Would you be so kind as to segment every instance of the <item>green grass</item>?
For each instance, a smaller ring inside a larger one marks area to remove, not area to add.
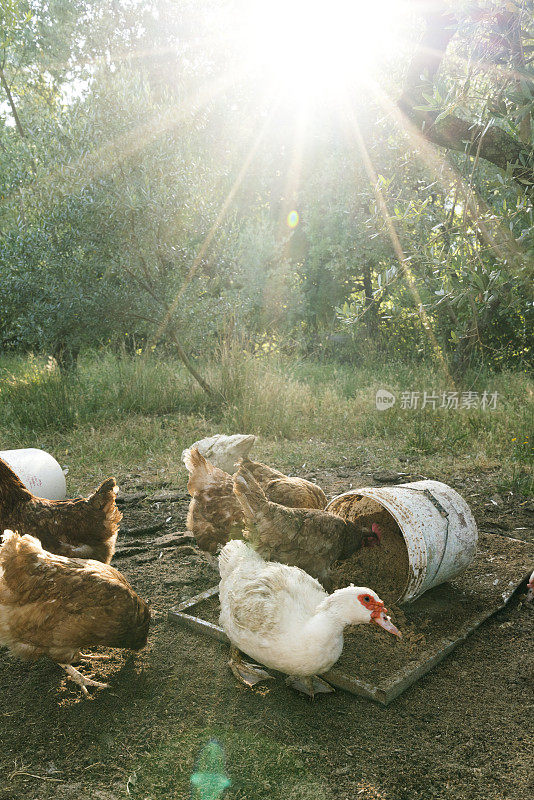
[[[330,796],[325,786],[320,786],[306,767],[296,748],[288,746],[283,747],[248,727],[243,731],[227,728],[194,727],[168,736],[160,747],[152,751],[147,759],[138,764],[136,772],[136,796],[144,797],[146,793],[160,797],[170,798],[187,796],[192,766],[208,740],[215,739],[219,742],[225,755],[226,765],[224,771],[231,780],[231,787],[224,796],[232,800],[246,800],[253,797],[259,800],[312,800],[327,800]],[[194,800],[216,800],[221,795],[209,793],[203,795],[197,791],[191,795]],[[321,789],[316,796],[309,793],[310,786]]]
[[[0,357],[0,448],[42,446],[70,466],[70,480],[78,489],[111,472],[120,476],[137,472],[153,483],[184,479],[179,454],[191,441],[216,432],[252,432],[262,437],[255,451],[261,458],[270,458],[283,468],[294,468],[304,463],[326,466],[367,463],[370,467],[399,469],[405,458],[427,474],[441,475],[452,468],[496,467],[503,486],[527,495],[533,491],[532,447],[528,438],[533,426],[533,384],[526,374],[517,372],[469,375],[460,390],[498,392],[496,410],[413,410],[400,408],[401,391],[451,391],[449,378],[430,366],[373,362],[357,367],[284,360],[271,357],[257,359],[236,349],[224,351],[219,359],[199,366],[209,383],[227,399],[223,405],[212,402],[179,362],[150,356],[121,357],[107,351],[84,354],[77,375],[63,379],[54,363],[38,357]],[[374,408],[377,388],[386,388],[398,396],[394,407],[381,413]]]

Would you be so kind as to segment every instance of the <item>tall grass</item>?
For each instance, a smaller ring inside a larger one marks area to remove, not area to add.
[[[197,384],[191,382],[181,365],[171,362],[163,362],[151,357],[122,358],[108,352],[86,354],[81,360],[79,370],[71,376],[62,376],[53,362],[29,357],[25,363],[20,359],[13,358],[0,360],[0,413],[4,430],[10,428],[16,434],[44,431],[50,429],[63,430],[90,422],[95,423],[113,419],[122,414],[138,414],[154,415],[172,413],[200,413],[208,407],[205,394]]]
[[[0,447],[19,446],[59,433],[65,434],[89,428],[100,428],[106,436],[106,426],[121,426],[131,432],[130,421],[144,419],[146,429],[157,430],[149,421],[164,416],[173,420],[173,438],[181,441],[180,430],[189,437],[197,430],[201,436],[217,430],[254,432],[268,441],[324,442],[341,449],[344,443],[390,453],[432,458],[470,457],[474,460],[506,464],[515,486],[522,491],[532,491],[532,449],[528,437],[533,428],[533,384],[524,373],[481,373],[469,377],[464,390],[498,392],[496,410],[402,409],[400,393],[414,391],[439,393],[451,388],[449,378],[426,365],[371,363],[356,367],[293,361],[272,357],[255,358],[235,348],[222,351],[219,358],[203,365],[201,370],[214,388],[227,399],[224,404],[216,405],[191,378],[179,361],[158,359],[155,355],[122,357],[107,351],[84,354],[76,376],[62,378],[54,363],[35,357],[4,357],[0,359]],[[397,396],[395,407],[383,412],[375,410],[375,395],[378,388],[386,388]]]

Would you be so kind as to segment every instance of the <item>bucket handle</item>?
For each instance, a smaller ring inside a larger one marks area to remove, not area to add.
[[[442,517],[447,518],[447,536],[448,534],[449,514],[441,504],[437,498],[426,488],[422,489],[408,486],[404,486],[403,488],[416,492],[423,493],[431,502],[438,511]]]
[[[445,539],[441,557],[437,566],[435,573],[437,576],[442,565],[447,549],[449,534],[449,515],[448,513],[436,497],[426,488],[422,489],[414,487],[405,486],[404,488],[416,492],[423,493],[430,501],[438,511],[441,516],[446,520],[446,524]]]

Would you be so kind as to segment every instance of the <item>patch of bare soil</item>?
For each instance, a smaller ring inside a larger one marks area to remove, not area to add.
[[[527,699],[532,689],[532,639],[534,612],[519,596],[466,640],[452,655],[386,708],[341,691],[311,701],[276,681],[259,693],[238,686],[227,666],[227,646],[166,622],[168,608],[218,582],[216,573],[185,532],[186,495],[175,500],[138,499],[123,505],[125,534],[121,535],[114,563],[151,604],[154,617],[147,648],[136,655],[114,650],[101,651],[107,657],[82,664],[80,670],[112,685],[86,701],[58,667],[46,660],[27,666],[0,653],[0,800],[96,799],[185,800],[191,796],[189,782],[199,748],[211,734],[217,736],[225,748],[233,800],[276,800],[280,799],[349,800],[375,798],[390,800],[521,800],[532,795],[532,709]],[[497,492],[495,476],[433,475],[455,487],[470,503],[481,531],[533,541],[532,513],[515,498],[503,494],[495,507],[488,499]],[[342,475],[316,471],[317,480],[332,496],[355,486],[371,486],[377,482],[347,466]],[[413,649],[419,647],[428,633],[421,621],[405,621],[394,612],[394,620],[409,630]],[[280,783],[278,772],[282,763],[297,776],[290,785]],[[392,637],[391,658],[395,658],[395,643]],[[157,522],[162,528],[149,532]]]
[[[403,635],[402,639],[384,635],[373,626],[359,626],[348,629],[342,655],[336,665],[337,669],[376,685],[386,686],[393,676],[406,673],[435,656],[452,642],[469,631],[492,610],[503,606],[503,595],[514,582],[518,582],[528,572],[528,557],[534,558],[534,548],[528,548],[523,542],[482,533],[479,539],[477,555],[466,571],[452,580],[432,589],[413,602],[401,605],[390,604],[387,609]]]

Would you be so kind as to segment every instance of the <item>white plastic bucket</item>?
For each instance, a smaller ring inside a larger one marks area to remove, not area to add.
[[[475,556],[478,537],[477,527],[469,507],[462,497],[452,488],[438,481],[425,480],[389,487],[356,489],[336,497],[328,504],[327,509],[342,516],[354,519],[377,510],[377,506],[387,510],[397,523],[403,536],[408,553],[409,571],[407,583],[399,599],[399,603],[414,600],[429,589],[453,578],[467,568]]]
[[[0,451],[0,456],[13,470],[24,484],[34,495],[51,500],[63,500],[66,496],[66,482],[64,473],[58,462],[48,453],[42,450],[34,448]]]

